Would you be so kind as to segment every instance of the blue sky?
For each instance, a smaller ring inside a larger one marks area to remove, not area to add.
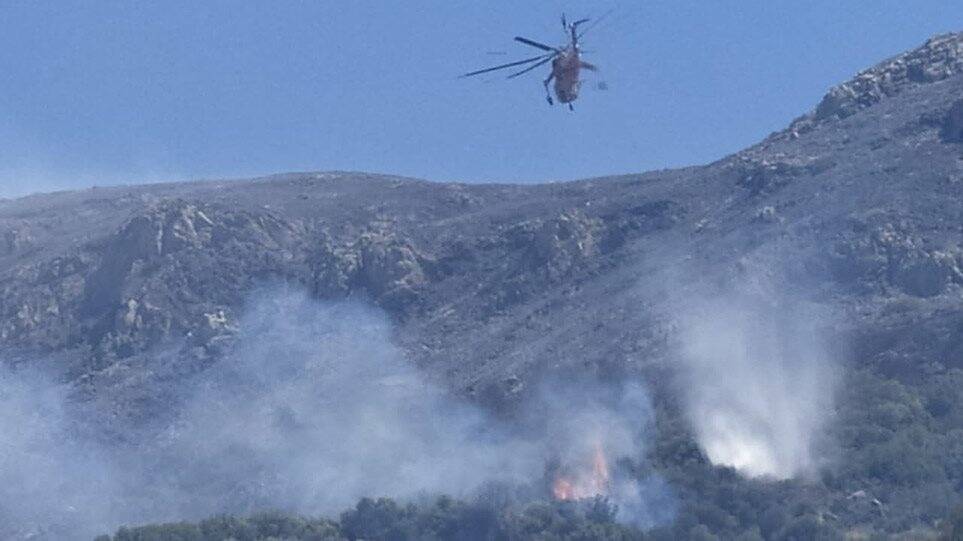
[[[540,2],[436,0],[276,1],[0,1],[0,195],[118,183],[254,176],[276,172],[337,169],[392,173],[435,180],[536,182],[632,172],[708,162],[753,143],[811,108],[830,86],[889,56],[920,44],[932,34],[963,29],[963,13],[957,1],[783,0],[657,0],[642,2]],[[465,71],[529,56],[533,51],[511,41],[516,34],[547,42],[562,42],[559,15],[596,16],[616,10],[584,39],[592,61],[601,66],[607,92],[587,87],[575,113],[544,103],[540,72],[510,82],[497,75],[458,80]]]

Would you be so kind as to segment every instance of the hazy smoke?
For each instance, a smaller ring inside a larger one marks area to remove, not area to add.
[[[109,523],[111,519],[110,500],[101,496],[117,493],[113,472],[106,467],[107,463],[96,446],[86,444],[69,431],[62,388],[36,377],[0,369],[0,488],[0,539],[20,539],[64,536],[78,524]],[[73,535],[82,536],[91,532],[86,530]]]
[[[529,445],[493,431],[482,412],[448,396],[444,391],[425,381],[390,343],[390,325],[382,314],[355,304],[318,304],[298,294],[271,293],[256,299],[241,324],[242,334],[235,355],[221,361],[197,388],[181,422],[171,429],[164,451],[178,461],[177,467],[207,472],[189,492],[202,504],[227,494],[225,510],[273,506],[313,513],[341,511],[362,496],[408,496],[423,492],[442,492],[458,496],[485,481],[518,482],[540,467]],[[187,509],[197,509],[198,503],[180,499]]]
[[[4,435],[0,456],[0,508],[7,527],[0,526],[0,537],[88,538],[123,524],[198,518],[221,512],[244,513],[267,508],[310,514],[336,514],[364,496],[410,498],[439,492],[468,498],[480,487],[494,483],[535,487],[529,491],[549,496],[545,473],[552,463],[574,470],[583,466],[585,450],[599,443],[613,467],[605,492],[620,506],[620,519],[647,527],[669,518],[672,510],[666,488],[657,475],[638,473],[644,465],[643,444],[650,413],[646,395],[637,384],[608,386],[568,380],[544,385],[525,406],[519,423],[497,422],[480,409],[453,397],[421,376],[390,342],[391,326],[382,313],[353,303],[320,303],[279,287],[254,294],[240,323],[235,349],[186,388],[173,424],[134,443],[105,445],[71,431],[78,424],[60,386],[7,373],[0,379],[0,428]]]
[[[786,298],[771,287],[752,293],[728,293],[699,296],[715,300],[696,302],[680,319],[684,363],[682,385],[690,420],[699,442],[713,464],[732,466],[747,475],[787,479],[811,473],[818,464],[821,432],[830,416],[837,379],[833,349],[826,338],[833,319],[820,307]]]
[[[676,508],[670,490],[661,477],[650,470],[644,460],[646,437],[651,433],[653,416],[648,395],[641,385],[632,381],[606,384],[576,375],[563,379],[557,378],[544,382],[526,409],[532,431],[539,435],[543,459],[550,463],[549,480],[556,497],[560,496],[557,483],[561,480],[567,483],[563,495],[581,498],[599,495],[606,497],[618,507],[617,519],[645,529],[672,521]]]

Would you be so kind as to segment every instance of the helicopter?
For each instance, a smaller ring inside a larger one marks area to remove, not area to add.
[[[570,42],[563,47],[553,47],[518,35],[513,39],[520,43],[542,50],[543,54],[531,58],[474,71],[461,75],[462,78],[470,77],[508,68],[526,66],[522,69],[511,74],[507,78],[512,79],[536,69],[549,62],[552,62],[552,71],[543,83],[549,105],[555,105],[549,86],[554,80],[554,93],[560,103],[567,104],[570,110],[574,110],[573,102],[578,98],[581,82],[579,76],[582,69],[595,72],[599,70],[596,66],[581,59],[580,39],[588,29],[579,32],[579,26],[587,23],[592,19],[584,18],[568,24],[564,13],[561,20],[564,31],[570,36]]]

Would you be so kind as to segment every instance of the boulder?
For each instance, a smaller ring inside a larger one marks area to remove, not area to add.
[[[888,288],[894,288],[902,293],[923,298],[943,294],[952,283],[963,283],[963,273],[960,268],[961,255],[957,249],[950,247],[940,250],[929,249],[925,240],[891,223],[872,226],[861,222],[856,228],[861,234],[836,243],[830,256],[831,268],[836,279],[841,283],[857,287],[857,291],[884,291]]]
[[[963,143],[963,99],[955,102],[951,107],[945,116],[942,124],[941,133],[941,137],[944,142],[951,143]]]

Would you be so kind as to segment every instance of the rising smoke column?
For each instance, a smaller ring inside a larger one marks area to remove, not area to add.
[[[712,300],[693,302],[679,319],[682,356],[681,385],[689,418],[701,446],[712,463],[730,466],[749,476],[787,479],[812,474],[823,457],[820,453],[823,430],[831,415],[838,378],[836,360],[839,350],[830,343],[829,336],[834,319],[825,308],[779,295],[772,287],[759,292],[705,295]]]

